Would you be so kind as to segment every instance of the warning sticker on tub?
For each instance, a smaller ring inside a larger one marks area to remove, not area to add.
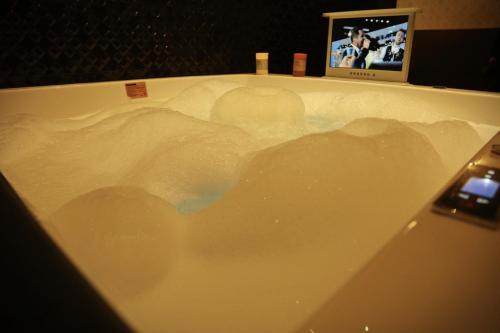
[[[132,83],[127,83],[125,84],[126,92],[127,96],[131,98],[141,98],[148,97],[147,91],[146,84],[145,82],[134,82]]]

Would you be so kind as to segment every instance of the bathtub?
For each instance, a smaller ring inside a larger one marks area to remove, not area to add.
[[[439,186],[430,191],[426,200],[395,218],[397,223],[386,224],[382,215],[374,214],[374,220],[358,221],[348,228],[335,230],[345,239],[334,239],[336,244],[317,243],[311,238],[299,243],[294,239],[316,231],[303,229],[286,239],[285,250],[273,245],[273,239],[262,239],[262,249],[258,244],[263,234],[232,241],[238,234],[229,234],[225,239],[214,238],[210,244],[192,248],[180,241],[188,231],[182,228],[167,229],[167,249],[168,271],[146,287],[130,284],[123,288],[139,288],[131,295],[118,295],[108,290],[109,282],[103,282],[69,247],[61,233],[49,220],[50,214],[31,202],[29,194],[23,190],[22,178],[3,168],[2,172],[38,219],[39,223],[96,289],[134,330],[149,332],[290,332],[412,331],[459,331],[472,328],[494,331],[500,327],[499,321],[494,314],[500,305],[500,289],[494,284],[500,277],[500,236],[497,232],[429,213],[430,205],[437,194],[460,168],[456,164],[452,172],[439,178]],[[11,89],[0,90],[0,103],[3,117],[32,116],[48,122],[62,118],[77,120],[96,111],[119,105],[130,108],[165,102],[198,83],[208,80],[226,80],[241,86],[285,88],[302,97],[307,108],[312,106],[322,93],[355,94],[369,92],[375,103],[383,101],[376,96],[388,93],[399,98],[422,102],[447,119],[459,119],[473,124],[484,144],[494,136],[500,127],[500,94],[416,86],[405,84],[324,78],[298,78],[280,75],[259,76],[242,74],[213,76],[169,78]],[[132,99],[125,94],[125,83],[146,82],[147,97]],[[461,157],[462,166],[480,149],[481,145]],[[122,195],[130,199],[130,206],[143,200],[126,191]],[[197,234],[197,243],[213,236],[212,231]],[[130,241],[134,250],[141,251],[141,243],[133,243],[139,236],[135,235]],[[278,216],[270,221],[277,226],[286,222]],[[405,203],[405,192],[410,198],[411,188],[398,194]],[[351,209],[364,209],[356,206],[356,197],[352,197]],[[155,208],[157,203],[152,199],[146,204]],[[250,244],[243,252],[239,245]],[[76,234],[81,231],[75,229],[66,232]],[[401,107],[402,114],[409,111]]]

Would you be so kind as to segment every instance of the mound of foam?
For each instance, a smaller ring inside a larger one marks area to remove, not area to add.
[[[448,172],[452,174],[456,172],[482,147],[483,143],[475,129],[465,121],[455,120],[448,120],[428,124],[412,122],[406,122],[403,124],[409,127],[425,136],[430,142],[438,153]],[[394,126],[398,121],[373,118],[365,118],[352,121],[341,130],[352,135],[368,137],[382,133],[390,126]]]
[[[153,286],[166,275],[176,253],[176,224],[177,214],[174,208],[161,199],[148,193],[141,189],[129,187],[110,187],[98,189],[80,196],[67,203],[53,214],[49,219],[55,235],[69,254],[103,291],[119,298],[135,295]]]
[[[6,164],[13,163],[33,154],[50,141],[51,135],[44,125],[44,123],[40,117],[24,114],[19,114],[3,117],[0,121],[0,167]]]
[[[446,180],[444,168],[436,151],[424,136],[404,125],[396,122],[388,122],[382,132],[368,137],[353,136],[341,131],[310,135],[258,153],[236,186],[217,202],[205,210],[191,216],[190,231],[192,245],[203,255],[231,256],[249,254],[269,254],[275,251],[290,251],[307,244],[318,244],[327,239],[346,240],[357,239],[372,250],[377,245],[382,244],[399,229],[406,219],[418,210]],[[344,243],[339,249],[349,254],[352,248]],[[374,122],[368,118],[365,123],[369,126]]]
[[[159,102],[152,101],[144,102],[132,101],[130,102],[100,109],[100,110],[75,117],[51,119],[37,114],[22,113],[3,116],[0,122],[0,155],[3,159],[2,163],[11,163],[30,155],[40,149],[44,146],[58,140],[58,132],[64,132],[77,130],[94,125],[108,118],[140,109],[146,110],[158,106]]]
[[[5,159],[0,155],[0,166],[19,192],[35,207],[38,215],[44,217],[74,197],[101,187],[117,185],[138,186],[174,205],[193,199],[215,196],[232,184],[237,178],[241,163],[246,161],[248,153],[256,149],[253,139],[241,129],[198,120],[167,109],[143,108],[137,110],[110,116],[90,126],[68,131],[42,132],[46,141],[24,153],[22,147],[30,147],[41,135],[36,126],[24,128],[24,134],[15,138],[16,146],[20,147],[22,158]]]
[[[125,103],[108,107],[102,108],[94,112],[89,113],[73,117],[52,120],[50,124],[57,126],[57,129],[66,130],[72,130],[90,126],[95,124],[112,116],[113,116],[143,109],[159,108],[162,102],[158,101],[131,100]]]
[[[320,92],[302,93],[300,95],[304,102],[306,109],[306,118],[309,132],[322,132],[337,129],[354,120],[361,118],[374,118],[393,119],[408,122],[414,122],[431,123],[449,118],[435,111],[433,106],[425,102],[408,95],[400,93],[365,91],[366,92],[353,93],[349,94],[338,92]]]
[[[242,86],[241,84],[234,82],[222,80],[206,80],[189,87],[176,96],[170,99],[160,106],[181,112],[185,114],[199,119],[206,120],[210,119],[210,111],[218,98],[228,91]]]
[[[305,108],[305,118],[307,130],[308,133],[313,133],[330,131],[341,128],[345,123],[343,119],[338,119],[335,115],[337,105],[341,102],[345,95],[345,93],[337,92],[312,92],[308,93],[303,93],[299,95],[303,101]]]
[[[242,87],[230,91],[217,100],[211,112],[211,120],[220,123],[237,126],[263,141],[280,142],[295,138],[303,134],[304,130],[304,106],[302,101],[296,93],[282,88],[262,87]]]
[[[451,120],[447,121],[442,121],[431,124],[415,123],[408,123],[409,127],[427,136],[436,150],[440,155],[447,169],[452,173],[456,173],[460,168],[464,166],[471,157],[481,149],[484,143],[476,130],[467,122],[459,120]]]

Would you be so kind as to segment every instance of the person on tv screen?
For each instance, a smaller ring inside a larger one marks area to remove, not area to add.
[[[383,60],[384,62],[388,62],[403,61],[404,54],[403,41],[404,43],[405,34],[405,30],[401,29],[396,32],[394,41],[386,48],[385,53]]]
[[[342,61],[339,67],[366,68],[366,57],[368,54],[371,41],[367,38],[365,38],[365,34],[362,28],[355,27],[350,30],[349,34],[351,41],[351,46],[344,50],[342,54]]]

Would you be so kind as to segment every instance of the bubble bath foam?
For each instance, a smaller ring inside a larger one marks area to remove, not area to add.
[[[0,124],[0,168],[48,232],[131,325],[143,332],[292,332],[370,260],[484,143],[498,131],[498,95],[469,92],[437,92],[427,88],[318,79],[298,82],[291,77],[238,75],[209,77],[147,80],[148,98],[128,100],[120,83],[69,86],[58,89],[47,87],[0,91],[0,99],[8,106]],[[99,105],[93,101],[72,104],[75,98],[85,100],[90,96],[101,96]],[[468,111],[473,104],[483,107],[479,114]]]

